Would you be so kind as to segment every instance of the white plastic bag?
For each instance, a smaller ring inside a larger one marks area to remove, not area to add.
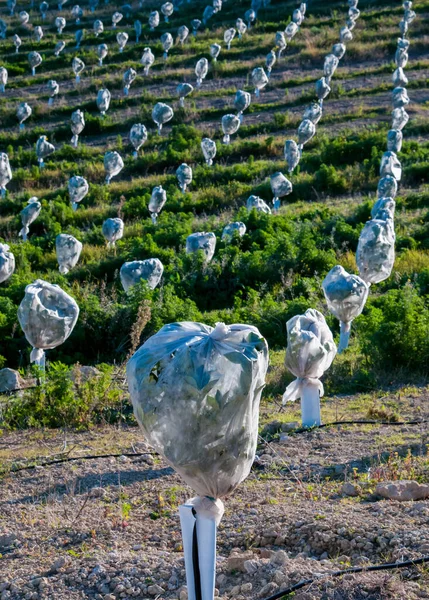
[[[221,240],[224,242],[229,242],[232,238],[235,232],[242,238],[245,234],[247,229],[245,224],[241,222],[233,222],[226,225],[223,230]]]
[[[160,21],[159,12],[157,11],[152,11],[149,16],[148,21],[150,28],[151,31],[154,31],[155,28],[158,27]]]
[[[224,41],[227,45],[227,49],[230,50],[230,47],[233,40],[235,36],[236,32],[235,28],[228,28],[224,33]]]
[[[221,50],[221,46],[219,44],[215,43],[210,45],[210,56],[213,58],[213,62],[216,62]]]
[[[93,26],[93,30],[96,37],[102,33],[104,32],[104,25],[102,21],[98,19],[94,21]]]
[[[246,206],[247,210],[250,211],[254,209],[258,212],[262,212],[267,214],[271,214],[271,210],[269,206],[267,205],[263,199],[257,196],[253,195],[252,195],[247,199]]]
[[[273,203],[275,210],[278,210],[280,207],[280,199],[288,195],[292,192],[293,188],[292,183],[280,172],[275,172],[270,178],[270,183],[273,194],[274,194]]]
[[[223,134],[224,132],[223,141],[225,144],[229,144],[230,140],[230,136],[237,132],[240,126],[240,118],[233,114],[227,114],[222,117],[221,123]]]
[[[351,325],[352,321],[361,314],[366,302],[368,295],[368,285],[357,275],[349,274],[342,266],[337,265],[329,271],[322,283],[322,288],[330,311],[340,322],[340,343],[338,347],[338,353],[340,353],[348,347]]]
[[[15,258],[13,254],[10,250],[9,245],[0,243],[0,283],[4,282],[10,278],[14,272],[15,268]]]
[[[397,153],[401,151],[403,138],[402,131],[393,129],[388,132],[387,139],[387,150],[394,153]]]
[[[47,136],[40,136],[36,144],[36,153],[40,168],[44,167],[44,159],[55,151],[55,146],[47,141]]]
[[[336,56],[340,61],[343,57],[346,51],[346,46],[342,43],[337,43],[333,45],[332,50],[332,54]]]
[[[143,54],[140,61],[141,63],[144,67],[144,73],[146,76],[149,74],[149,70],[152,65],[154,62],[155,58],[150,48],[146,47],[147,48],[144,48]]]
[[[193,177],[192,168],[185,163],[183,163],[176,169],[176,174],[181,191],[184,193],[186,192],[187,188],[191,183]]]
[[[403,87],[398,86],[393,89],[392,94],[392,103],[394,108],[403,107],[407,106],[409,104],[410,100],[407,93],[407,90]]]
[[[12,173],[9,161],[8,155],[2,151],[0,154],[0,190],[2,198],[6,195],[6,187],[12,178]]]
[[[242,120],[242,116],[244,111],[250,106],[251,102],[251,94],[248,92],[242,90],[238,90],[235,95],[234,100],[234,106],[237,111],[237,115],[240,119],[240,123]]]
[[[5,88],[7,84],[8,78],[8,72],[6,68],[4,67],[0,67],[0,93],[4,93],[5,92]]]
[[[315,124],[309,119],[304,119],[300,124],[297,131],[298,135],[298,147],[301,152],[303,147],[303,146],[310,141],[316,132]]]
[[[119,12],[115,12],[112,16],[112,24],[114,29],[116,29],[117,24],[123,19],[123,14]]]
[[[66,19],[63,17],[56,17],[55,21],[55,25],[57,28],[57,32],[58,34],[62,34],[63,30],[66,26]]]
[[[303,117],[304,120],[309,120],[315,125],[318,123],[322,116],[322,106],[318,103],[314,102],[308,106],[307,107],[304,112]]]
[[[116,218],[109,218],[104,221],[102,227],[102,233],[104,237],[108,242],[107,247],[114,247],[116,242],[123,237],[124,229],[124,224],[123,220],[118,217]]]
[[[193,92],[194,89],[192,85],[187,83],[181,83],[177,86],[176,90],[179,97],[179,105],[182,107],[186,106],[185,105],[185,97],[189,95]]]
[[[359,271],[360,276],[367,284],[380,283],[390,276],[394,264],[395,256],[395,237],[393,221],[389,220],[373,219],[366,223],[360,235],[356,255],[356,261]]]
[[[189,35],[189,30],[186,25],[183,25],[178,28],[178,32],[177,33],[180,44],[183,45]]]
[[[197,77],[197,87],[201,87],[202,81],[206,78],[208,71],[209,66],[208,61],[204,56],[203,58],[199,59],[196,65],[195,69],[195,73]]]
[[[375,203],[371,211],[371,217],[374,219],[382,219],[380,220],[394,219],[396,203],[392,197],[380,197]]]
[[[132,286],[143,280],[147,282],[149,288],[154,289],[160,283],[164,268],[160,260],[156,258],[146,259],[147,260],[127,262],[123,264],[120,270],[120,280],[125,291],[128,292]]]
[[[32,70],[32,74],[34,77],[36,67],[40,66],[42,62],[42,58],[40,54],[35,51],[33,51],[28,54],[28,59],[30,66]]]
[[[188,236],[186,240],[186,251],[188,254],[197,252],[202,250],[204,254],[206,262],[210,262],[214,256],[216,245],[216,237],[214,233],[210,232],[198,232]]]
[[[269,80],[263,68],[261,67],[257,67],[253,69],[251,76],[252,82],[255,89],[255,93],[256,97],[259,97],[261,91],[267,84]]]
[[[127,33],[125,32],[118,32],[116,36],[116,38],[119,48],[119,52],[122,53],[128,41],[129,37]]]
[[[124,95],[128,96],[130,86],[134,81],[136,79],[137,73],[133,68],[128,68],[124,73],[123,79],[124,83]]]
[[[165,59],[168,57],[168,52],[171,48],[173,46],[174,42],[172,35],[168,32],[167,32],[162,35],[161,36],[160,40],[164,51],[163,55]]]
[[[287,323],[288,340],[285,361],[286,367],[297,379],[288,386],[283,396],[283,404],[301,398],[302,421],[305,428],[320,424],[320,398],[325,392],[320,378],[333,362],[337,350],[330,330],[326,323],[324,316],[318,311],[314,309],[309,309],[302,315],[298,315],[290,319]]]
[[[381,161],[380,170],[380,176],[383,177],[387,175],[393,176],[397,181],[401,180],[402,169],[401,164],[398,158],[394,152],[388,151],[383,154]]]
[[[339,63],[339,59],[333,54],[329,54],[325,57],[324,66],[324,74],[325,80],[329,83],[337,68]]]
[[[84,115],[82,111],[78,109],[72,113],[71,118],[71,129],[73,136],[71,142],[74,147],[77,147],[78,143],[78,139],[85,126],[85,122]]]
[[[161,185],[154,187],[152,191],[151,198],[149,204],[148,209],[151,214],[153,224],[156,224],[158,215],[161,211],[167,200],[167,196],[166,192]]]
[[[96,51],[97,55],[99,59],[99,65],[102,66],[103,64],[103,60],[108,54],[108,47],[107,45],[103,43],[98,45]]]
[[[72,69],[75,75],[75,80],[77,83],[80,82],[80,76],[83,71],[85,68],[85,64],[82,60],[77,57],[74,57],[72,61]]]
[[[289,173],[292,173],[296,167],[299,163],[301,157],[301,153],[298,146],[294,140],[286,140],[284,150],[285,159],[287,163]]]
[[[18,319],[27,340],[33,348],[30,357],[30,361],[43,366],[45,361],[44,350],[55,348],[65,342],[72,332],[77,321],[80,309],[74,299],[61,289],[58,285],[54,285],[42,280],[38,280],[26,286],[25,295],[18,309]]]
[[[64,41],[59,41],[56,45],[54,51],[55,56],[59,56],[59,55],[64,49],[66,45]]]
[[[88,193],[89,189],[88,183],[86,179],[80,176],[72,176],[69,180],[68,185],[68,189],[70,201],[72,203],[72,207],[74,211],[77,209],[78,205],[85,197]]]
[[[154,106],[152,113],[152,118],[154,122],[158,125],[158,134],[161,135],[161,131],[164,124],[168,122],[173,118],[174,114],[173,109],[169,105],[159,102]]]
[[[108,89],[104,88],[105,89],[100,89],[97,94],[96,104],[98,109],[103,116],[105,115],[110,105],[111,95],[110,91]]]
[[[403,87],[407,86],[409,82],[402,68],[398,67],[394,72],[392,78],[393,84],[394,82],[395,87],[403,86]]]
[[[383,198],[388,197],[395,198],[397,191],[398,186],[395,178],[390,175],[387,175],[379,180],[377,191],[378,198]]]
[[[23,227],[19,232],[19,236],[23,237],[23,241],[26,241],[29,231],[29,227],[32,222],[34,222],[40,213],[42,207],[37,197],[33,197],[28,200],[27,206],[22,210],[20,214]]]
[[[174,10],[174,5],[170,2],[165,2],[161,7],[161,11],[164,16],[165,20],[165,22],[169,22],[169,17],[173,14]]]
[[[216,155],[217,149],[215,141],[214,141],[209,138],[203,138],[201,142],[201,148],[207,165],[211,166]]]
[[[106,184],[109,184],[112,178],[118,175],[124,167],[124,163],[122,158],[117,151],[111,151],[105,153],[104,158],[104,167],[106,172],[106,176],[105,180]]]
[[[400,108],[395,108],[392,112],[392,124],[391,128],[393,129],[402,130],[408,122],[409,118],[408,114],[403,107],[398,107]]]
[[[56,249],[57,261],[59,265],[59,269],[60,273],[65,274],[69,272],[78,262],[82,249],[82,243],[71,235],[65,234],[59,234],[56,238]]]
[[[148,134],[145,126],[140,123],[132,125],[129,136],[130,141],[134,148],[134,154],[133,152],[134,157],[138,157],[138,152],[139,150],[147,140]]]

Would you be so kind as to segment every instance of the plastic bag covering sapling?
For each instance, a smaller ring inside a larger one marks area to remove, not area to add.
[[[153,188],[148,208],[151,215],[152,223],[156,224],[158,216],[166,202],[167,198],[166,192],[161,185],[160,185]]]
[[[238,113],[237,116],[241,117],[244,111],[250,106],[251,100],[251,95],[249,92],[238,90],[234,98],[234,106]]]
[[[346,51],[346,46],[341,43],[337,43],[333,45],[332,50],[332,54],[338,58],[338,61],[342,59]]]
[[[203,251],[206,262],[210,262],[214,256],[216,245],[216,237],[214,233],[210,232],[198,232],[188,236],[186,240],[186,254],[194,253],[199,251]]]
[[[403,138],[402,131],[398,130],[389,130],[387,137],[387,150],[391,152],[397,153],[401,151]]]
[[[40,54],[35,51],[33,51],[28,54],[28,59],[30,66],[32,70],[32,74],[35,75],[35,71],[36,67],[40,66],[42,62],[42,58]]]
[[[124,86],[124,94],[128,96],[129,89],[131,85],[135,79],[137,75],[137,72],[131,67],[125,71],[123,76]]]
[[[416,15],[416,14],[413,10],[407,9],[404,12],[404,20],[405,20],[407,24],[409,24],[415,19]]]
[[[55,56],[59,56],[59,55],[64,49],[66,45],[64,41],[59,41],[56,45],[54,51]]]
[[[151,67],[154,62],[155,58],[150,48],[146,47],[147,48],[144,48],[143,54],[141,58],[141,63],[144,67],[144,75],[148,75],[150,67]]]
[[[99,59],[99,64],[101,67],[103,63],[103,59],[107,56],[108,52],[108,46],[104,43],[97,46],[96,52]]]
[[[135,22],[134,20],[134,28],[136,36],[136,43],[138,43],[142,32],[142,24],[140,20],[136,20]]]
[[[42,27],[38,26],[36,26],[33,31],[33,36],[36,41],[36,42],[40,42],[42,39],[44,34],[43,31]]]
[[[226,225],[223,230],[221,238],[223,242],[228,242],[231,240],[235,233],[237,233],[239,237],[243,237],[246,232],[246,225],[241,222],[234,222]]]
[[[84,31],[82,30],[77,30],[75,34],[76,45],[76,49],[78,49],[84,37]]]
[[[213,7],[214,13],[220,12],[222,9],[222,0],[213,0]]]
[[[395,55],[395,63],[398,68],[405,68],[408,62],[408,58],[409,58],[408,54],[406,50],[401,48],[398,48]]]
[[[85,68],[85,64],[82,60],[77,57],[74,57],[72,63],[72,69],[76,77],[76,82],[80,82],[80,75],[83,71]]]
[[[397,47],[402,49],[407,51],[410,45],[410,41],[406,39],[398,38],[397,43]]]
[[[393,106],[394,108],[407,106],[409,104],[410,100],[408,96],[407,91],[404,87],[396,87],[392,92],[392,100]]]
[[[389,197],[394,198],[396,195],[398,186],[395,178],[390,175],[387,175],[379,180],[377,191],[378,198],[382,198]]]
[[[57,95],[58,95],[59,91],[59,84],[54,80],[49,80],[47,84],[48,91],[51,98],[52,98]]]
[[[66,19],[62,17],[56,17],[55,21],[55,25],[57,28],[57,30],[58,34],[62,34],[64,27],[65,29],[66,23]]]
[[[275,51],[273,50],[272,50],[267,54],[266,59],[266,67],[268,75],[268,77],[270,76],[272,69],[277,60]]]
[[[395,242],[395,236],[393,222],[392,220],[373,219],[366,223],[360,235],[356,255],[356,260],[360,276],[366,283],[378,283],[387,279],[390,275],[394,264],[395,254],[394,246]]]
[[[206,6],[203,12],[203,23],[206,24],[209,19],[212,18],[213,14],[214,14],[214,10],[212,6]]]
[[[12,173],[8,156],[6,153],[2,152],[0,154],[0,184],[1,196],[5,196],[6,192],[6,188],[7,184],[11,181],[12,177]]]
[[[298,27],[302,24],[303,18],[303,16],[299,8],[294,10],[292,16],[292,20]]]
[[[196,36],[197,32],[197,31],[200,27],[202,23],[201,20],[197,19],[193,19],[191,22],[191,24],[193,31],[193,35]]]
[[[147,260],[127,262],[123,264],[120,270],[120,280],[125,291],[128,292],[132,286],[143,280],[147,281],[148,287],[153,290],[160,283],[164,268],[160,260],[156,258],[146,259]]]
[[[82,243],[71,235],[65,234],[59,234],[56,238],[56,249],[57,261],[59,265],[59,269],[60,273],[65,274],[69,272],[78,262],[82,248]]]
[[[26,242],[29,231],[29,227],[32,222],[34,222],[40,213],[42,207],[37,197],[33,197],[28,200],[27,206],[22,210],[20,214],[23,227],[18,234],[24,239],[22,240]]]
[[[287,323],[288,340],[285,361],[285,366],[297,379],[288,386],[283,396],[283,404],[302,398],[308,388],[312,389],[317,392],[318,396],[323,396],[324,392],[323,384],[319,379],[330,366],[336,356],[336,348],[331,331],[326,323],[324,316],[318,311],[314,309],[309,309],[302,315],[298,315],[290,319]],[[306,407],[302,406],[303,414]]]
[[[402,130],[408,122],[409,118],[408,114],[403,107],[398,107],[400,108],[395,108],[392,112],[392,129]]]
[[[291,182],[280,172],[277,172],[270,176],[270,183],[272,191],[274,195],[273,204],[276,210],[278,210],[280,206],[280,198],[284,197],[288,195],[292,192],[293,187]]]
[[[393,84],[394,82],[395,87],[406,86],[407,86],[409,82],[402,68],[398,67],[394,72],[392,78]]]
[[[184,107],[185,103],[184,101],[186,96],[190,95],[193,91],[194,89],[192,85],[187,83],[181,83],[177,86],[176,90],[179,97],[179,103],[181,107]]]
[[[221,122],[222,130],[224,134],[223,141],[225,144],[229,144],[230,140],[230,136],[237,132],[240,126],[240,118],[237,116],[232,114],[228,114],[223,116]]]
[[[165,2],[161,7],[161,11],[164,16],[165,20],[165,22],[169,22],[169,17],[173,14],[174,10],[174,5],[170,2]]]
[[[75,5],[72,9],[71,13],[73,18],[75,19],[76,24],[79,24],[81,19],[83,15],[83,10],[79,5]]]
[[[240,18],[239,17],[236,21],[235,27],[238,33],[239,39],[242,39],[242,36],[246,33],[247,29],[247,26],[245,22]]]
[[[149,16],[148,21],[149,26],[151,31],[152,31],[157,27],[158,27],[160,21],[159,12],[157,11],[152,11]]]
[[[9,279],[12,275],[15,269],[15,259],[13,254],[10,250],[8,245],[0,243],[0,283],[2,283]]]
[[[257,67],[253,69],[251,76],[252,83],[255,88],[255,95],[259,98],[260,90],[266,86],[269,80],[263,68],[261,67]]]
[[[357,275],[350,274],[341,266],[337,265],[330,270],[322,283],[322,286],[329,310],[340,322],[340,343],[338,349],[339,354],[348,347],[351,325],[352,321],[361,314],[366,302],[368,295],[368,285]]]
[[[85,197],[88,193],[89,189],[88,183],[86,179],[80,176],[72,176],[69,180],[68,185],[68,189],[70,201],[72,204],[73,211],[77,209],[78,205]]]
[[[401,178],[402,170],[401,164],[399,160],[394,152],[387,151],[383,155],[381,160],[380,171],[380,176],[383,177],[387,175],[391,175],[399,182]]]
[[[259,212],[262,212],[267,214],[271,214],[271,210],[269,206],[267,205],[263,199],[257,196],[253,195],[252,195],[247,199],[246,206],[247,210],[250,211],[254,209]]]
[[[303,117],[304,120],[309,120],[316,125],[319,121],[322,116],[322,108],[319,103],[314,102],[307,107],[304,112]]]
[[[111,95],[108,89],[104,88],[99,90],[97,96],[96,103],[99,110],[102,115],[105,115],[109,107],[111,98]]]
[[[19,51],[20,46],[22,45],[22,41],[18,34],[14,34],[13,38],[13,42],[15,46],[16,49],[16,53],[20,52]]]
[[[31,115],[32,114],[32,110],[30,106],[25,102],[21,102],[18,106],[17,109],[17,113],[16,111],[18,121],[20,125],[20,129],[24,129],[24,121],[28,119]]]
[[[221,498],[231,493],[249,474],[255,455],[258,432],[259,403],[268,365],[268,349],[266,341],[255,327],[244,325],[225,325],[219,322],[215,328],[199,323],[185,322],[166,325],[155,335],[148,339],[127,363],[127,378],[135,415],[149,442],[197,493],[204,497]]]
[[[371,217],[374,219],[382,219],[380,220],[394,219],[395,211],[396,204],[393,198],[389,197],[380,197],[375,203],[371,211]]]
[[[340,42],[342,43],[352,41],[353,37],[353,35],[349,28],[345,26],[340,29]]]
[[[199,59],[196,65],[195,69],[195,73],[197,77],[197,87],[200,87],[203,81],[207,75],[209,66],[208,60],[204,57],[200,59]]]
[[[130,131],[129,137],[130,141],[133,146],[135,150],[134,155],[137,156],[138,151],[143,145],[147,140],[148,135],[146,127],[142,123],[138,123],[133,125]]]
[[[308,119],[304,119],[300,124],[297,131],[298,135],[298,146],[301,151],[303,146],[310,141],[315,134],[316,130],[314,123]]]
[[[118,218],[109,218],[103,222],[102,229],[102,233],[108,243],[108,247],[113,247],[117,241],[123,237],[124,229],[124,224],[123,220],[117,217]]]
[[[295,22],[291,21],[287,26],[285,29],[285,35],[288,42],[290,42],[294,36],[295,36],[298,31],[298,26]]]
[[[176,169],[176,175],[178,180],[179,186],[182,192],[185,193],[187,188],[191,183],[193,174],[192,173],[192,168],[185,163],[183,163]]]
[[[296,167],[299,163],[301,155],[300,151],[298,146],[294,140],[286,140],[284,150],[285,159],[287,163],[289,172],[292,173]]]
[[[217,58],[219,55],[221,50],[221,46],[219,44],[215,43],[210,45],[210,55],[213,59],[214,62],[216,62]]]
[[[328,96],[331,90],[331,89],[327,80],[324,76],[318,80],[317,81],[315,86],[316,92],[316,94],[318,98],[320,103],[322,103],[324,99]]]
[[[21,11],[19,14],[19,17],[21,25],[26,25],[29,21],[29,13],[25,11]]]
[[[71,142],[74,147],[77,147],[78,141],[79,136],[84,129],[85,125],[84,113],[79,109],[78,109],[72,113],[71,118],[71,129],[73,136]]]
[[[338,66],[339,61],[337,57],[333,54],[330,54],[325,57],[324,66],[324,74],[326,81],[330,81]]]
[[[275,44],[278,49],[278,57],[280,60],[282,52],[286,49],[287,45],[287,43],[285,37],[284,32],[281,31],[277,31],[275,37]]]
[[[161,131],[164,124],[170,121],[173,117],[174,113],[172,108],[166,104],[159,102],[154,106],[152,113],[152,118],[154,122],[158,125],[158,134],[161,134]]]
[[[177,33],[180,44],[183,45],[189,35],[189,30],[186,25],[183,25],[178,28],[178,32]]]
[[[399,29],[402,37],[405,37],[406,33],[407,34],[409,26],[408,25],[407,20],[406,22],[403,18],[399,23]]]
[[[44,364],[44,350],[55,348],[65,342],[72,332],[77,321],[79,313],[79,308],[75,300],[58,286],[42,280],[38,280],[26,286],[25,295],[18,309],[18,320],[27,340],[33,348],[30,357],[31,362],[42,365]]]
[[[44,159],[55,151],[55,146],[47,141],[47,136],[40,136],[36,144],[36,153],[40,167],[44,165]]]
[[[118,12],[115,12],[112,16],[112,20],[113,28],[116,28],[117,24],[122,20],[123,16],[124,15]]]
[[[211,166],[216,155],[217,149],[215,141],[209,138],[203,138],[201,142],[201,148],[207,165]]]
[[[102,33],[103,33],[104,29],[104,26],[102,21],[98,19],[94,21],[93,26],[93,30],[96,37]]]
[[[123,50],[127,43],[129,37],[127,33],[125,32],[118,32],[116,36],[116,38],[119,48],[119,52],[123,52]]]
[[[229,50],[232,42],[235,36],[236,32],[235,28],[228,28],[224,33],[224,41],[227,45],[227,49]]]
[[[350,20],[355,21],[359,18],[360,14],[360,10],[358,8],[354,7],[350,7],[348,12],[348,16]]]
[[[5,92],[5,88],[7,84],[8,78],[8,72],[6,68],[4,67],[0,67],[0,92],[3,93]]]
[[[250,30],[251,25],[256,19],[256,14],[254,10],[252,9],[248,9],[245,13],[245,19],[247,22],[248,27]]]
[[[106,176],[105,180],[106,184],[110,183],[111,179],[120,173],[124,166],[124,162],[118,152],[115,151],[105,152],[104,159],[104,167],[106,172]]]

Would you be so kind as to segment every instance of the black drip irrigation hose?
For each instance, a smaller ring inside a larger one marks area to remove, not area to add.
[[[310,428],[301,428],[293,430],[287,433],[295,434],[299,434],[313,431],[318,429],[325,428],[333,426],[348,425],[363,425],[368,424],[372,425],[395,426],[413,425],[428,424],[429,420],[421,420],[399,421],[388,421],[366,420],[360,420],[358,421],[351,420],[347,421],[336,421],[328,423],[323,423],[319,425],[316,425]]]
[[[3,471],[3,474],[33,469],[40,467],[45,467],[74,461],[107,458],[118,458],[122,456],[133,458],[150,455],[153,456],[158,456],[157,452],[147,451],[148,452],[130,453],[125,453],[90,455],[60,458],[35,464],[12,467]]]
[[[415,566],[429,562],[429,556],[425,556],[414,560],[409,560],[393,563],[388,563],[373,565],[366,567],[352,567],[347,569],[341,570],[314,578],[304,580],[286,589],[282,590],[271,596],[264,599],[265,600],[279,600],[300,589],[309,585],[330,577],[339,577],[348,574],[389,570],[391,570]]]

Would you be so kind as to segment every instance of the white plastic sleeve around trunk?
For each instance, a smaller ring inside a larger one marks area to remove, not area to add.
[[[302,423],[303,427],[310,428],[321,424],[320,404],[319,385],[306,384],[302,389],[301,403]]]
[[[194,528],[196,524],[196,519],[193,513],[193,506],[190,504],[179,505],[179,513],[181,525],[183,545],[185,563],[187,587],[188,591],[188,600],[196,600],[193,561],[193,538]]]

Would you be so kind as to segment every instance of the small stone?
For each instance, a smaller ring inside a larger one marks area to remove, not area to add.
[[[342,494],[348,496],[352,497],[356,497],[360,495],[360,490],[359,486],[355,485],[350,482],[346,482],[342,485],[341,492]]]
[[[143,546],[142,544],[136,544],[132,547],[133,551],[138,551],[142,550]]]
[[[148,587],[148,593],[151,595],[156,596],[160,594],[164,593],[164,589],[160,586],[156,584]]]
[[[288,434],[286,433],[281,433],[279,437],[279,443],[282,444],[286,443],[288,442],[290,438]]]
[[[104,488],[100,487],[95,487],[91,489],[89,495],[93,498],[102,498],[106,495],[106,491]]]
[[[248,594],[252,591],[253,585],[252,587],[252,583],[249,582],[249,583],[242,584],[240,589],[243,594]]]
[[[279,566],[286,564],[288,557],[287,553],[283,550],[279,550],[272,555],[271,560],[272,563]]]
[[[278,588],[277,584],[273,582],[271,582],[267,584],[261,589],[259,594],[261,598],[272,595]]]
[[[227,560],[226,567],[229,572],[235,571],[246,572],[245,566],[244,566],[247,561],[251,560],[254,556],[252,552],[249,552],[241,554],[234,554],[230,556]]]
[[[243,565],[244,569],[244,571],[250,575],[251,575],[255,574],[258,570],[260,565],[259,561],[255,560],[246,560]]]
[[[188,594],[186,586],[179,591],[179,600],[188,600]]]
[[[103,600],[116,600],[116,597],[112,594],[108,593],[110,594],[105,594],[103,598]]]
[[[429,497],[429,484],[420,484],[414,481],[401,480],[403,481],[387,482],[377,484],[375,493],[383,498],[400,501],[422,500]]]

